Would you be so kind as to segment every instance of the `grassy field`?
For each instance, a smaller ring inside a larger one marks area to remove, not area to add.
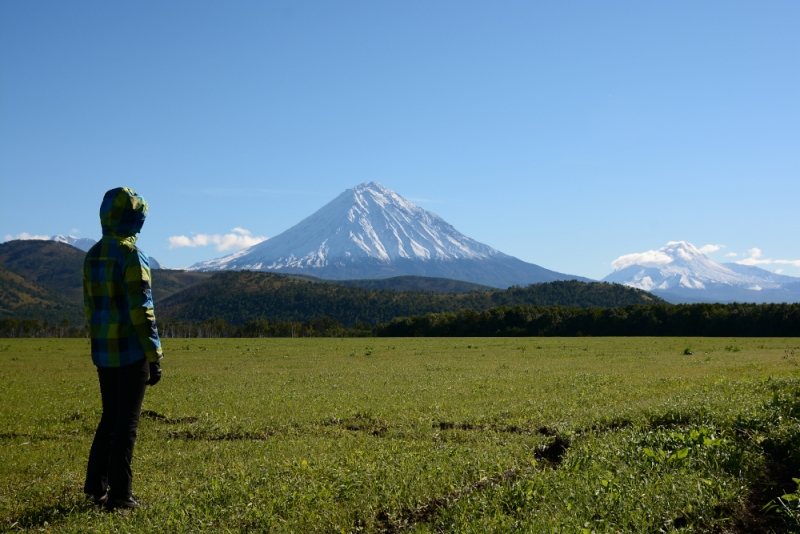
[[[85,464],[100,408],[99,391],[86,340],[0,339],[0,529],[63,532],[573,532],[785,532],[799,525],[774,497],[798,491],[792,477],[800,478],[800,354],[799,339],[566,338],[384,339],[217,339],[165,340],[164,380],[147,392],[134,461],[134,492],[145,505],[137,511],[108,513],[96,510],[81,494]],[[787,497],[789,510],[798,502]]]

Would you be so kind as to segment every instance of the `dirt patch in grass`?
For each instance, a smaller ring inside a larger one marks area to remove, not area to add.
[[[550,443],[537,447],[534,453],[536,459],[545,461],[551,466],[556,467],[560,465],[565,453],[570,446],[570,441],[559,435],[553,437]]]

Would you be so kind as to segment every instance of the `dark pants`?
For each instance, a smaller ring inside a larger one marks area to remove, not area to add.
[[[149,374],[149,367],[146,358],[132,364],[118,368],[98,367],[103,413],[94,438],[89,457],[84,493],[98,497],[108,491],[111,499],[124,499],[131,496],[132,486],[131,463],[142,403]]]

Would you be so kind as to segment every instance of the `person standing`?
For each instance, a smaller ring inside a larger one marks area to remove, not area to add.
[[[131,463],[142,403],[147,385],[155,385],[161,378],[160,362],[163,353],[156,325],[151,290],[151,276],[148,256],[134,245],[148,211],[148,203],[132,189],[119,187],[106,192],[100,208],[102,238],[86,254],[83,271],[84,307],[90,331],[92,360],[98,371],[102,404],[102,415],[90,450],[84,492],[98,505],[105,505],[106,509],[139,507],[140,503],[133,497]]]

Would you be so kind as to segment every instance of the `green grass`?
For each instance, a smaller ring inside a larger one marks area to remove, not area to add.
[[[800,358],[785,353],[800,344],[797,339],[661,338],[558,338],[382,339],[198,339],[165,341],[164,379],[147,393],[134,460],[134,492],[145,505],[135,512],[104,513],[93,508],[81,494],[85,464],[100,408],[99,390],[87,340],[0,339],[0,529],[63,532],[360,532],[666,532],[785,531],[793,526],[790,515],[760,508],[776,496],[793,491],[791,477],[800,478]]]

